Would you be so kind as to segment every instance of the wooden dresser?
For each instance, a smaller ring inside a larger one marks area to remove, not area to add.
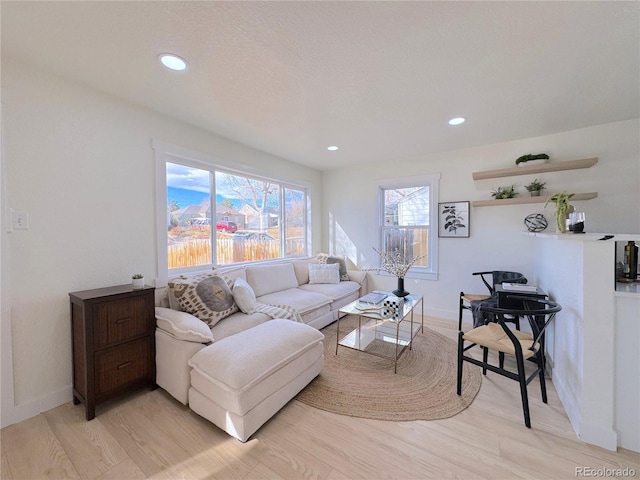
[[[94,418],[96,405],[110,398],[146,386],[155,389],[155,331],[154,288],[133,289],[131,285],[116,286],[70,293],[73,360],[73,403],[77,405],[81,402],[85,404],[87,421]]]

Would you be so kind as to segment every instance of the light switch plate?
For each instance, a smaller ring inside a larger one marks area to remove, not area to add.
[[[12,209],[11,212],[11,225],[13,230],[27,230],[29,227],[29,220],[28,213],[20,210],[16,210]]]

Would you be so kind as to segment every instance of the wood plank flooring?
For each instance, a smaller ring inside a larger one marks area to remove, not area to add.
[[[1,478],[5,480],[58,479],[114,480],[141,479],[208,479],[253,480],[306,479],[329,480],[356,479],[436,479],[451,478],[474,479],[575,479],[578,466],[599,469],[632,468],[640,478],[640,454],[621,449],[613,452],[585,444],[576,438],[551,382],[547,382],[549,404],[541,403],[537,379],[529,385],[532,429],[524,427],[517,383],[488,372],[477,397],[470,407],[455,417],[434,421],[390,422],[352,418],[321,411],[292,400],[244,445],[176,401],[162,390],[143,391],[97,406],[97,417],[89,423],[85,419],[83,406],[73,406],[71,402],[1,431]],[[456,322],[429,317],[424,321],[427,326],[455,340]]]

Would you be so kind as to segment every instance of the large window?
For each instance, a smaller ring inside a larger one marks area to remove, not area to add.
[[[158,156],[158,169],[164,171],[158,174],[159,191],[158,202],[166,207],[166,215],[158,214],[158,222],[166,227],[162,235],[163,226],[159,225],[158,249],[161,257],[166,251],[166,270],[168,275],[200,270],[213,266],[260,261],[307,254],[307,193],[305,188],[287,184],[269,179],[237,172],[227,168],[207,165],[190,159],[165,154]],[[163,258],[159,258],[160,276],[165,268]]]
[[[399,255],[402,263],[407,263],[417,257],[421,257],[410,270],[409,276],[428,278],[434,278],[437,273],[437,222],[436,213],[438,181],[439,175],[431,175],[408,179],[401,179],[386,181],[380,188],[380,250],[394,256]]]

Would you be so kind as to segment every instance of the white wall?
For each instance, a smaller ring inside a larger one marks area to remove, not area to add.
[[[68,292],[130,282],[131,273],[142,272],[149,279],[156,278],[155,163],[151,141],[155,139],[260,169],[277,176],[311,185],[312,203],[320,205],[321,176],[319,172],[249,148],[147,110],[25,66],[2,57],[3,161],[6,189],[3,193],[3,206],[22,210],[29,213],[29,229],[2,234],[2,320],[3,346],[7,331],[12,331],[12,357],[3,349],[3,366],[12,362],[17,417],[24,417],[67,401],[71,398],[71,348]],[[319,250],[321,230],[319,208],[313,214],[313,250]],[[3,401],[10,405],[11,381],[2,371]],[[10,420],[11,413],[3,408],[3,426]]]
[[[582,192],[598,192],[598,198],[574,203],[575,208],[586,212],[586,230],[592,232],[640,233],[640,122],[636,119],[540,137],[455,151],[420,156],[408,159],[394,159],[384,163],[331,170],[323,174],[323,224],[328,232],[323,248],[347,255],[353,262],[362,267],[376,265],[377,259],[372,247],[377,245],[377,188],[380,180],[440,172],[440,202],[489,199],[494,187],[516,184],[521,196],[528,194],[523,186],[536,177],[547,181],[547,194],[561,191]],[[439,240],[439,277],[438,281],[406,279],[405,286],[409,291],[426,295],[425,312],[455,319],[457,315],[458,295],[461,290],[482,293],[484,289],[478,278],[470,276],[473,271],[500,269],[520,271],[535,282],[532,238],[524,235],[523,219],[532,212],[543,212],[550,223],[549,231],[553,231],[554,219],[552,205],[543,210],[542,204],[471,207],[470,238],[444,238]],[[511,167],[516,159],[524,153],[548,153],[552,161],[573,160],[599,156],[599,163],[588,169],[474,181],[471,172]],[[394,282],[392,278],[373,275],[372,288],[390,288]]]

